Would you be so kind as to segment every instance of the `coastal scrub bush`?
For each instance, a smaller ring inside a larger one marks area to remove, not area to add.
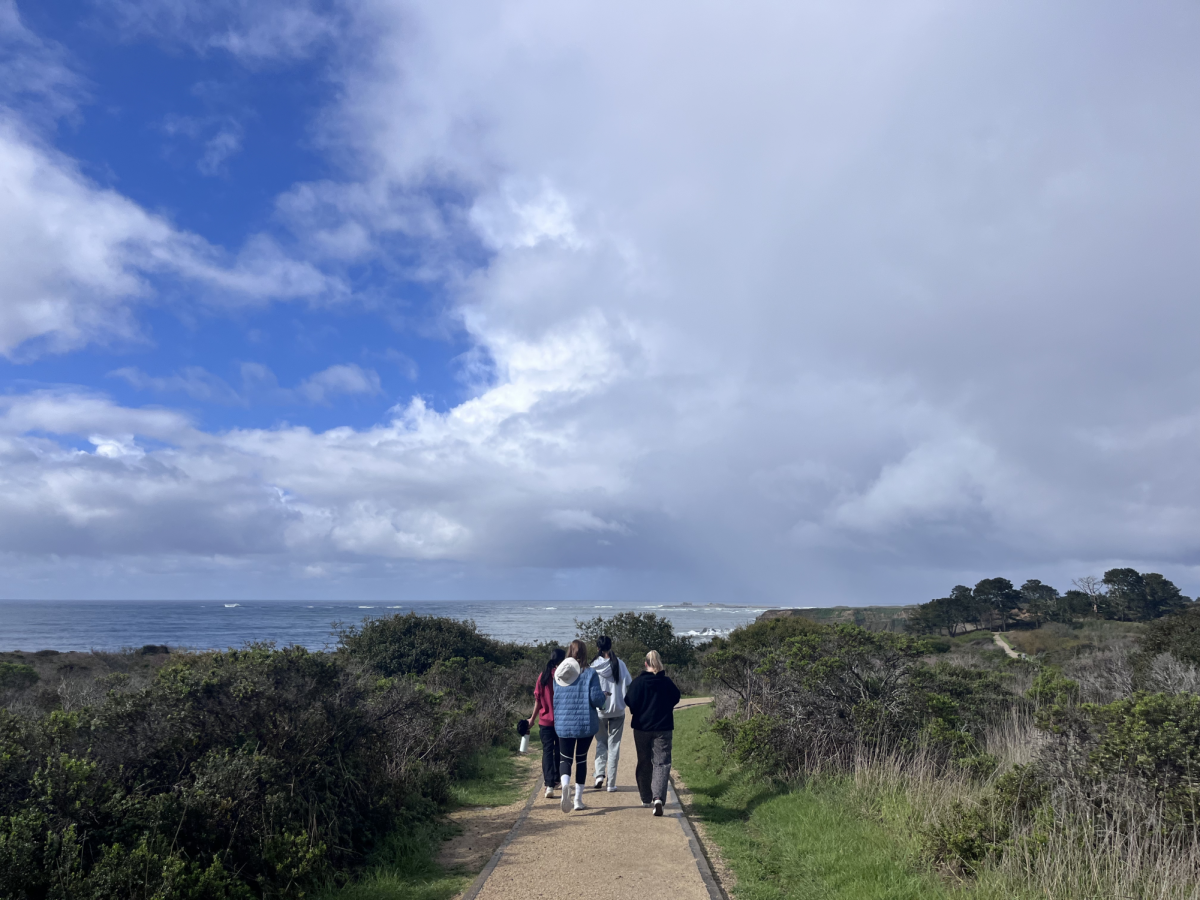
[[[420,675],[388,676],[345,653],[313,653],[301,648],[259,644],[224,653],[176,654],[141,688],[129,689],[127,680],[85,704],[37,715],[0,710],[0,898],[54,898],[300,898],[348,876],[394,829],[426,820],[449,795],[449,783],[471,755],[508,732],[511,699],[519,692],[509,671],[477,654],[436,659]],[[420,654],[392,646],[395,659],[422,659],[473,643],[474,628],[448,629],[436,621],[429,629],[410,628],[411,635],[467,635],[465,642],[418,642]],[[99,684],[116,685],[111,675]]]
[[[1200,667],[1200,603],[1195,603],[1180,612],[1157,620],[1148,625],[1138,641],[1138,651],[1147,659],[1162,653],[1169,653],[1181,661]]]
[[[338,629],[339,646],[346,655],[363,663],[382,675],[389,677],[412,674],[423,675],[439,662],[453,658],[470,659],[479,658],[489,662],[503,664],[511,662],[519,655],[518,650],[479,633],[473,621],[460,621],[445,617],[423,616],[410,613],[367,620],[360,625],[345,626]]]
[[[31,687],[39,681],[39,677],[35,669],[31,666],[26,664],[10,662],[0,662],[0,694],[24,690]]]
[[[640,661],[649,650],[657,650],[667,666],[688,666],[696,660],[696,647],[687,637],[676,635],[671,620],[650,612],[620,612],[609,618],[598,616],[590,620],[575,620],[578,637],[594,645],[596,638],[605,634],[613,639],[615,651],[621,659]],[[641,666],[630,666],[635,676]]]
[[[812,624],[787,637],[764,628],[749,636],[736,630],[721,649],[713,650],[703,659],[707,676],[718,685],[716,728],[742,763],[788,776],[798,774],[816,761],[848,767],[863,745],[890,751],[931,753],[945,761],[954,760],[983,775],[994,769],[997,761],[981,752],[979,740],[988,723],[1010,709],[1014,698],[999,674],[956,666],[943,661],[930,665],[923,661],[929,650],[924,641],[900,635],[869,631],[852,625],[824,626]]]

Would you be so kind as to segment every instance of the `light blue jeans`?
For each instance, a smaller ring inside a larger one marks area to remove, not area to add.
[[[626,717],[622,715],[611,718],[600,718],[598,731],[596,737],[595,768],[595,779],[606,777],[608,788],[615,788],[621,741]]]

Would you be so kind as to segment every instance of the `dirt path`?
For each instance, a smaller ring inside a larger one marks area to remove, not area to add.
[[[998,633],[993,632],[993,637],[994,643],[998,646],[1011,658],[1016,659],[1020,659],[1024,658],[1024,654],[1019,653],[1013,649],[1003,637]]]
[[[477,893],[467,892],[466,898],[482,900],[559,900],[598,896],[611,900],[713,900],[715,890],[706,883],[707,866],[672,790],[663,818],[641,807],[633,776],[637,756],[627,718],[615,792],[591,790],[594,750],[589,755],[589,776],[583,802],[589,807],[585,811],[562,813],[557,790],[553,800],[544,799],[540,783],[535,791],[533,805]],[[678,709],[710,701],[703,699],[682,701]]]
[[[518,800],[505,806],[493,807],[468,807],[451,812],[448,817],[462,830],[442,844],[437,857],[438,863],[448,870],[474,874],[482,870],[517,821],[527,802],[529,794],[535,783],[540,783],[540,765],[537,760],[531,759],[532,751],[519,762],[524,769],[523,786]]]

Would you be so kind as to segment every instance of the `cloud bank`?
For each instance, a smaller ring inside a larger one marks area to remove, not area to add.
[[[135,304],[159,269],[248,298],[315,296],[337,280],[341,265],[387,259],[402,244],[444,294],[448,312],[485,361],[472,398],[443,412],[405,396],[375,428],[203,430],[172,410],[122,408],[93,390],[8,396],[0,424],[0,547],[32,586],[52,555],[137,573],[194,572],[215,585],[221,568],[277,576],[277,592],[378,590],[478,596],[562,593],[789,602],[913,602],[987,574],[1065,580],[1119,561],[1167,572],[1193,594],[1200,586],[1200,484],[1193,468],[1200,435],[1197,240],[1200,236],[1200,69],[1194,53],[1200,14],[1185,2],[1132,11],[1119,4],[747,3],[735,7],[510,1],[461,5],[368,2],[328,13],[329,30],[237,15],[214,26],[166,4],[128,4],[126,21],[202,48],[256,47],[255,60],[299,54],[320,36],[346,48],[332,57],[342,91],[316,125],[322,145],[344,162],[344,178],[296,185],[278,200],[278,219],[311,254],[298,263],[263,241],[232,260],[70,171],[70,164],[12,131],[0,133],[0,169],[17,189],[0,228],[29,242],[4,262],[2,348],[13,353],[39,339],[64,350],[110,330],[133,333]],[[375,373],[338,363],[298,387],[313,404],[380,390]],[[195,372],[179,390],[215,389]]]

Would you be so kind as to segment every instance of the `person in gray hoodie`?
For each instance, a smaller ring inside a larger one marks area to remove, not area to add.
[[[626,711],[625,694],[632,680],[627,667],[618,658],[613,650],[612,639],[606,635],[601,635],[596,642],[597,648],[601,655],[591,664],[596,672],[607,699],[605,706],[598,712],[599,724],[596,739],[595,770],[595,789],[599,790],[607,778],[607,791],[617,791],[616,779]]]
[[[586,757],[592,740],[598,729],[597,708],[605,706],[606,698],[595,670],[588,667],[587,645],[576,639],[570,645],[566,658],[555,670],[553,700],[554,722],[561,753],[560,776],[562,788],[561,809],[565,812],[570,811],[569,789],[571,766],[575,764],[575,785],[574,810],[585,809],[582,799],[583,783],[586,777]]]

